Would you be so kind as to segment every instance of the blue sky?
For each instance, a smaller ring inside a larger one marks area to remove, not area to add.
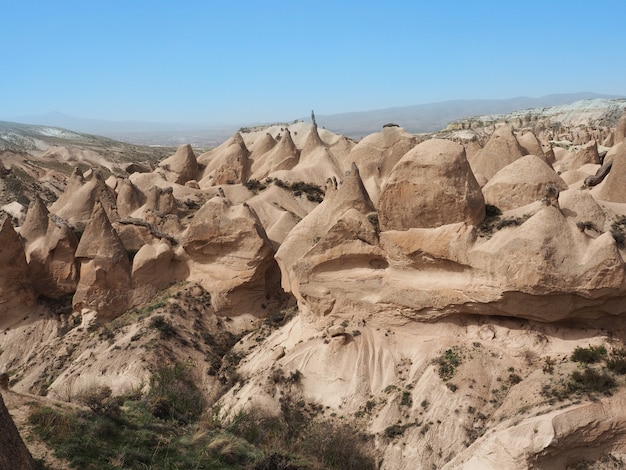
[[[115,120],[215,123],[237,123],[283,121],[308,116],[312,108],[319,115],[461,99],[492,99],[588,91],[611,94],[626,94],[626,62],[623,57],[625,0],[569,1],[372,1],[256,1],[62,0],[3,1],[0,37],[3,49],[0,77],[0,119],[56,111],[75,116]]]

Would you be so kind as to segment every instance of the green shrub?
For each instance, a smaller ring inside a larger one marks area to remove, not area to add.
[[[155,329],[158,330],[161,338],[164,339],[170,338],[176,335],[176,331],[172,323],[163,316],[161,315],[157,315],[152,317],[150,321],[150,326]]]
[[[200,416],[205,406],[205,402],[202,394],[193,381],[190,375],[190,367],[180,363],[169,366],[161,366],[153,373],[150,379],[150,389],[148,396],[152,413],[162,419],[173,419],[185,422],[193,421]]]
[[[577,347],[573,351],[571,358],[573,361],[587,364],[591,364],[596,363],[603,359],[607,354],[607,349],[603,346],[588,346],[587,348]]]
[[[577,370],[572,373],[568,385],[568,391],[571,393],[601,393],[606,395],[610,395],[617,385],[617,384],[614,378],[605,372],[600,372],[592,368],[585,368],[582,372]]]
[[[606,359],[606,365],[608,369],[617,374],[622,375],[626,375],[626,349],[620,349],[612,351],[610,357]]]
[[[436,359],[435,362],[438,366],[438,373],[440,377],[445,381],[451,379],[462,362],[459,353],[453,349],[447,349],[445,353]]]

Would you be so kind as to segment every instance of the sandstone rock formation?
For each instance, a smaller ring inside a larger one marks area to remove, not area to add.
[[[265,298],[275,286],[271,280],[271,272],[274,265],[272,248],[256,215],[252,212],[247,204],[234,205],[224,197],[218,196],[206,202],[195,214],[188,228],[182,244],[192,266],[190,278],[202,284],[211,293],[213,309],[224,314],[235,314],[240,307],[259,314]]]
[[[492,134],[484,148],[477,154],[472,159],[469,163],[474,173],[477,177],[482,176],[488,180],[500,170],[509,164],[520,158],[524,155],[524,151],[518,142],[510,126],[501,126]]]
[[[111,225],[102,204],[98,202],[94,207],[93,213],[77,247],[75,256],[80,264],[80,277],[72,303],[74,309],[90,308],[98,312],[98,316],[101,321],[109,320],[114,318],[129,307],[129,288],[131,284],[131,267],[127,253],[119,237]]]
[[[359,168],[361,177],[369,195],[374,203],[378,203],[381,189],[397,162],[412,148],[416,145],[417,139],[400,127],[384,127],[380,133],[371,134],[363,138],[350,152],[347,158]]]
[[[218,147],[200,156],[199,159],[202,164],[206,166],[199,182],[200,187],[204,187],[231,184],[242,183],[248,178],[250,171],[249,151],[241,135],[237,132],[233,137]]]
[[[0,395],[0,427],[2,430],[2,442],[0,445],[0,468],[16,470],[33,470],[37,468],[16,427],[6,407],[1,394]]]
[[[524,206],[542,198],[547,185],[553,185],[561,191],[567,189],[567,185],[545,161],[535,155],[528,155],[517,160],[498,171],[482,189],[486,203],[497,207],[502,210],[508,210]]]
[[[21,241],[8,217],[4,216],[0,221],[0,329],[4,329],[34,307],[35,301],[35,294],[31,282],[23,246]]]
[[[166,179],[169,181],[179,184],[184,184],[188,181],[196,178],[198,171],[198,163],[194,152],[190,144],[179,146],[174,155],[162,161],[158,166],[165,171]]]
[[[465,152],[462,146],[445,140],[431,139],[420,144],[405,154],[394,167],[387,181],[382,189],[378,207],[381,230],[406,230],[412,228],[431,228],[459,222],[478,224],[484,219],[485,210],[483,197],[478,184],[465,157]]]

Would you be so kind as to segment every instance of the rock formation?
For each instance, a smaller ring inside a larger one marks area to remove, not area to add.
[[[174,155],[162,161],[159,165],[165,172],[166,180],[179,184],[184,184],[188,181],[196,178],[198,171],[198,162],[191,146],[187,144],[179,146]]]
[[[35,294],[31,282],[23,246],[21,241],[8,217],[4,216],[0,221],[0,329],[4,329],[14,321],[19,320],[21,315],[28,313],[35,303]]]
[[[394,167],[387,181],[382,189],[378,207],[381,230],[406,230],[412,228],[431,228],[459,222],[478,224],[484,219],[485,210],[483,197],[478,184],[466,160],[464,147],[446,140],[432,139],[418,145],[404,155]]]
[[[486,203],[497,207],[502,210],[509,210],[529,204],[540,199],[543,195],[545,187],[550,183],[562,191],[567,189],[567,185],[545,161],[535,155],[529,155],[520,158],[497,172],[482,189]]]
[[[206,202],[195,214],[188,228],[182,244],[190,262],[192,273],[189,279],[199,281],[211,294],[213,307],[224,314],[236,314],[238,306],[258,312],[265,298],[275,286],[267,282],[271,270],[274,265],[271,246],[256,216],[247,205],[233,205],[228,199],[218,196]]]
[[[72,303],[74,309],[90,308],[98,312],[98,316],[101,321],[109,320],[114,318],[129,307],[129,288],[131,284],[131,266],[129,261],[128,254],[119,237],[111,225],[102,204],[98,202],[94,207],[93,213],[77,247],[75,256],[80,264],[80,277]]]
[[[0,429],[2,429],[2,442],[0,445],[0,468],[16,470],[35,470],[37,467],[22,439],[6,407],[1,394],[0,395]]]
[[[524,155],[524,151],[518,142],[510,126],[501,126],[492,134],[484,148],[469,162],[472,169],[477,178],[483,177],[488,180],[500,170],[509,164],[520,158]]]

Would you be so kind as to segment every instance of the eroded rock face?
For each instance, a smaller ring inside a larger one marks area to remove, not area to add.
[[[626,202],[626,186],[624,183],[626,176],[626,145],[623,141],[619,146],[612,160],[613,162],[610,172],[606,178],[598,192],[597,196],[600,200],[619,203],[623,203]]]
[[[498,128],[491,136],[483,149],[474,156],[470,162],[471,167],[474,173],[478,177],[483,177],[489,180],[500,170],[524,155],[524,151],[518,142],[513,132],[512,127],[506,125]]]
[[[546,186],[551,185],[561,191],[566,190],[567,185],[545,161],[535,155],[528,155],[521,158],[503,168],[491,178],[482,190],[486,203],[497,207],[502,210],[508,210],[523,206],[541,199],[544,195]]]
[[[418,145],[406,154],[402,158],[394,167],[382,190],[378,207],[380,226],[381,230],[407,230],[411,228],[431,228],[459,222],[466,222],[470,224],[479,224],[485,216],[485,208],[483,195],[466,159],[463,146],[446,140],[432,139]]]
[[[361,295],[368,282],[379,283],[380,269],[388,265],[378,244],[378,234],[374,225],[375,217],[374,207],[361,180],[357,166],[353,164],[352,169],[344,178],[343,184],[336,189],[332,186],[327,189],[326,199],[297,225],[292,229],[275,255],[281,269],[284,289],[293,293],[300,302],[301,307],[316,316],[329,315],[334,309],[341,310],[354,303],[354,297]],[[357,280],[350,272],[359,272],[363,275]]]
[[[350,161],[355,163],[359,169],[361,177],[370,197],[374,203],[378,202],[381,189],[397,162],[412,148],[416,145],[417,139],[400,127],[384,127],[382,132],[369,135],[363,138],[350,152],[348,156]]]
[[[75,256],[80,264],[80,277],[72,303],[74,309],[79,310],[86,307],[98,311],[98,317],[101,321],[113,319],[128,308],[131,283],[131,268],[128,255],[119,237],[111,225],[104,209],[101,204],[97,203],[88,224],[78,245]]]
[[[186,144],[178,147],[174,155],[162,161],[159,165],[165,172],[166,180],[179,184],[184,184],[188,181],[196,178],[198,171],[198,162],[190,144]]]
[[[114,191],[108,187],[98,172],[92,172],[89,178],[84,177],[80,171],[76,169],[68,181],[66,189],[56,202],[50,207],[50,211],[65,220],[71,225],[81,230],[83,229],[89,220],[93,211],[95,204],[99,201],[107,213],[107,217],[114,220],[118,218],[116,208],[116,196]]]
[[[31,282],[23,246],[21,241],[14,229],[9,217],[0,218],[0,328],[4,328],[12,322],[17,320],[35,304],[35,294]]]
[[[0,446],[0,468],[6,469],[25,470],[35,470],[37,467],[22,439],[5,405],[1,393],[0,396],[0,429],[2,429],[2,443]]]
[[[266,282],[274,265],[271,246],[257,217],[247,205],[234,205],[224,197],[218,196],[207,201],[195,214],[188,228],[182,244],[188,258],[191,272],[190,279],[198,281],[210,292],[214,309],[224,314],[235,314],[245,312],[258,313],[273,287]]]
[[[231,184],[242,183],[248,178],[250,170],[249,152],[243,139],[239,133],[237,133],[223,144],[216,148],[200,156],[199,159],[206,167],[203,172],[202,178],[199,182],[200,187],[204,187]]]

